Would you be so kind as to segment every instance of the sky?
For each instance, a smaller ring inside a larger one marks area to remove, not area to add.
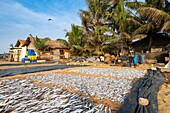
[[[64,30],[70,31],[71,29],[71,24],[81,25],[81,21],[79,15],[78,17],[78,13],[79,9],[87,9],[86,4],[84,0],[0,0],[0,53],[9,52],[10,44],[16,45],[15,44],[18,39],[26,40],[25,39],[30,35],[28,34],[32,34],[32,36],[44,37],[48,37],[52,39],[53,40],[60,38],[67,40],[65,36],[66,32]],[[48,19],[53,19],[49,22]]]

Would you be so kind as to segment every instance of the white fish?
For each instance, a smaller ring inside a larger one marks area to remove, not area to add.
[[[69,112],[72,113],[81,113],[85,110],[83,109],[76,109],[76,110]]]

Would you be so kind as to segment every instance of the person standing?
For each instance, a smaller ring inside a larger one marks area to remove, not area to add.
[[[134,49],[130,48],[128,52],[129,56],[128,54],[130,66],[131,68],[132,64],[135,68],[135,64],[134,59],[135,53]]]

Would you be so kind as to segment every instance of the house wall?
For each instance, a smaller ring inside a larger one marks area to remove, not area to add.
[[[70,52],[65,52],[64,55],[66,59],[69,58],[70,58]]]
[[[26,47],[22,47],[22,51],[21,56],[22,58],[26,58],[25,57],[27,51],[27,47],[25,46]]]
[[[21,61],[22,59],[22,49],[20,48],[13,48],[15,49],[11,49],[10,52],[10,61],[12,59],[17,62]],[[13,59],[12,57],[13,55]]]
[[[56,51],[56,53],[60,52],[60,49],[53,49],[55,50],[51,50],[55,53]]]
[[[53,55],[61,56],[60,57],[60,59],[66,58],[66,59],[70,57],[70,53],[68,49],[54,49],[55,50],[51,50],[53,51]],[[64,53],[61,53],[61,50],[63,50]]]
[[[30,43],[27,48],[27,49],[31,49],[35,51],[37,51],[37,50],[34,44],[32,43]]]

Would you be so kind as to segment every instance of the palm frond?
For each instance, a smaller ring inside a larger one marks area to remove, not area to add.
[[[45,38],[41,40],[41,43],[44,44],[50,39],[47,38]]]
[[[61,42],[62,43],[67,46],[68,46],[68,42],[66,40],[62,39],[58,38],[60,39],[55,40]]]
[[[140,35],[136,35],[132,36],[131,41],[130,39],[130,44],[131,44],[136,41],[140,40],[146,37],[148,35],[142,34],[138,34]]]
[[[132,36],[132,40],[137,39],[141,39],[147,36],[148,35],[143,34],[140,34]]]
[[[126,1],[125,6],[129,8],[134,9],[138,8],[146,4],[145,2],[127,2]]]
[[[141,26],[137,29],[135,31],[133,35],[142,34],[146,34],[151,31],[154,27],[152,23],[147,23],[149,24],[145,24]]]
[[[106,43],[110,43],[108,44],[113,45],[119,42],[120,39],[118,38],[111,38],[113,39],[109,39],[104,42]]]
[[[79,45],[72,45],[72,47],[78,50],[84,50],[82,49],[84,48]]]
[[[114,6],[118,5],[119,1],[120,0],[112,0],[112,5]]]
[[[134,41],[142,39],[146,37],[148,35],[142,34],[138,34],[140,35],[136,35],[132,36],[131,40],[130,38],[130,43],[133,43]]]
[[[170,32],[170,21],[166,21],[168,22],[164,23],[163,28],[162,26],[161,32],[168,31]]]
[[[138,21],[132,18],[126,18],[127,23],[131,23],[135,25],[136,26],[141,26],[142,24]]]
[[[145,18],[149,21],[153,22],[159,25],[163,22],[165,23],[166,22],[170,20],[170,15],[167,13],[161,10],[151,7],[139,7],[141,8],[137,9],[137,11],[141,16]]]
[[[40,40],[36,35],[36,37],[35,41],[38,42],[40,42]]]
[[[123,37],[126,39],[131,39],[131,37],[128,33],[124,32],[122,32],[121,35]]]

